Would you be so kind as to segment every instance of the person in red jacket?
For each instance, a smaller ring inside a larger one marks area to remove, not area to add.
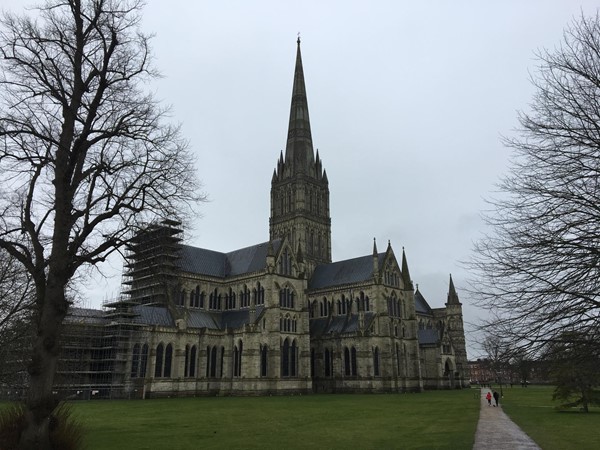
[[[491,403],[492,395],[490,391],[489,390],[486,396],[486,398],[488,402],[488,406],[491,406]]]

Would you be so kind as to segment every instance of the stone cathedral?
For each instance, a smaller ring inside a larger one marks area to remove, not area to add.
[[[129,249],[122,298],[105,306],[105,311],[74,309],[68,319],[72,331],[82,327],[96,330],[109,354],[90,351],[92,366],[77,382],[80,387],[101,394],[112,388],[111,397],[143,397],[215,395],[251,395],[359,392],[404,392],[469,386],[462,309],[451,276],[445,307],[432,308],[412,282],[404,249],[398,257],[389,242],[383,253],[372,242],[372,253],[332,263],[329,182],[320,157],[313,147],[300,46],[298,39],[287,143],[277,162],[271,179],[269,241],[226,253],[184,245],[179,222],[167,220],[149,227],[135,237]],[[64,389],[74,385],[59,367],[57,384]],[[63,368],[75,357],[64,351],[62,360]]]

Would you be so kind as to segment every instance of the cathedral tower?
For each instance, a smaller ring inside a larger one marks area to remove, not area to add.
[[[307,275],[309,278],[317,264],[331,262],[331,222],[329,208],[329,197],[328,180],[317,151],[316,158],[313,148],[300,47],[300,38],[297,42],[297,52],[287,141],[285,155],[281,154],[273,174],[271,192],[270,239],[286,236],[294,249],[302,255],[307,269]]]

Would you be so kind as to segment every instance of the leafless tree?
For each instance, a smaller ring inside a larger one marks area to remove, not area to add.
[[[0,335],[10,327],[10,323],[17,318],[27,315],[32,306],[32,290],[31,277],[25,272],[20,264],[4,250],[0,248]]]
[[[29,350],[31,331],[31,315],[33,303],[33,288],[30,276],[22,269],[21,265],[4,250],[0,248],[0,380],[0,384],[7,388],[11,388],[22,384],[22,375],[25,370],[25,355]]]
[[[64,290],[82,267],[99,263],[124,244],[136,227],[160,217],[179,218],[191,212],[195,203],[201,199],[190,153],[177,127],[168,124],[168,110],[160,106],[149,92],[149,83],[158,75],[151,64],[149,37],[139,29],[141,0],[49,0],[36,10],[36,17],[5,14],[0,25],[0,247],[17,260],[31,277],[35,294],[33,351],[28,369],[30,382],[27,404],[27,427],[21,438],[22,448],[49,448],[48,430],[51,414],[56,405],[52,390],[62,323],[70,305]]]
[[[498,383],[501,387],[503,383],[510,381],[510,344],[505,340],[501,340],[492,336],[487,336],[481,345],[485,353],[490,369],[494,375],[494,382]]]
[[[561,45],[551,51],[538,52],[539,68],[532,78],[536,91],[528,113],[519,114],[520,130],[516,137],[505,142],[513,149],[512,165],[508,175],[501,181],[499,193],[486,217],[491,230],[488,236],[477,244],[471,266],[475,274],[471,287],[480,305],[490,310],[490,319],[481,325],[487,334],[511,342],[511,349],[524,356],[540,354],[544,347],[568,331],[576,329],[580,333],[597,335],[600,328],[600,17],[577,18],[566,28]]]

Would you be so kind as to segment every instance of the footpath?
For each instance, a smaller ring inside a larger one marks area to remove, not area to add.
[[[499,400],[500,404],[499,407],[489,406],[485,397],[490,390],[487,388],[482,388],[480,398],[481,404],[480,415],[477,428],[473,450],[541,450],[539,446],[514,423],[510,419],[504,412],[502,408],[502,399]],[[493,397],[491,405],[495,404]]]

